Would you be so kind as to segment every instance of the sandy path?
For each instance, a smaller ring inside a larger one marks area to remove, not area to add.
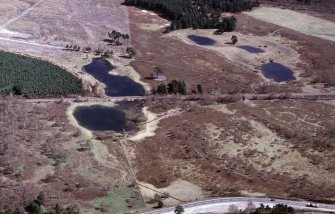
[[[179,108],[169,110],[166,112],[159,114],[158,115],[148,110],[148,107],[144,107],[143,109],[143,113],[145,114],[147,118],[147,122],[143,123],[143,128],[133,136],[129,138],[128,139],[132,141],[139,141],[143,140],[148,137],[151,137],[155,135],[155,132],[158,127],[160,120],[177,115],[181,113],[181,109]]]
[[[6,28],[7,27],[12,23],[20,19],[26,15],[37,6],[45,0],[40,0],[40,1],[36,3],[31,7],[22,12],[21,14],[8,20],[8,21],[1,26],[2,28]]]
[[[0,37],[0,40],[21,44],[23,44],[35,46],[46,48],[57,49],[63,49],[63,47],[51,45],[44,44],[40,44],[35,42],[25,41],[17,39],[6,38],[4,37]],[[1,29],[0,32],[1,34]]]

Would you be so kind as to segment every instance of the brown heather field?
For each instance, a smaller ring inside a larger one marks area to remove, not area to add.
[[[194,200],[208,197],[225,196],[263,196],[283,198],[302,199],[335,203],[335,132],[335,102],[278,100],[274,101],[252,101],[218,105],[210,101],[197,103],[174,101],[146,102],[157,128],[150,123],[139,126],[142,131],[151,131],[151,135],[138,141],[132,140],[123,141],[124,149],[119,143],[125,136],[111,133],[93,133],[94,138],[87,138],[66,114],[70,104],[64,103],[33,104],[7,97],[0,105],[0,210],[24,206],[33,200],[40,191],[46,193],[46,207],[53,207],[58,203],[65,206],[77,204],[83,213],[122,212],[154,206],[143,203],[154,197],[154,193],[148,193],[148,188],[138,187],[128,165],[128,160],[139,183],[184,200]],[[288,62],[298,79],[285,84],[276,84],[263,78],[253,65],[270,60],[275,55],[267,55],[261,59],[247,56],[235,51],[225,51],[226,46],[211,49],[197,46],[186,41],[184,37],[195,32],[212,37],[213,31],[194,31],[190,29],[174,32],[167,35],[162,33],[169,22],[155,14],[136,8],[118,8],[121,1],[91,0],[84,4],[80,1],[54,1],[46,0],[40,2],[30,14],[7,26],[12,31],[34,35],[30,38],[18,38],[26,43],[5,40],[0,43],[0,49],[43,58],[65,67],[70,71],[87,80],[89,85],[94,86],[96,81],[82,72],[81,67],[91,61],[81,54],[37,46],[29,43],[48,44],[58,47],[77,41],[79,45],[98,45],[108,31],[115,29],[131,34],[136,57],[130,64],[139,74],[141,80],[153,87],[161,83],[149,79],[156,65],[160,67],[169,81],[173,79],[184,80],[191,90],[202,83],[205,93],[236,93],[320,91],[333,91],[335,82],[335,43],[255,19],[243,13],[235,15],[238,20],[237,34],[241,42],[259,45],[270,44],[268,49],[270,53],[281,52],[276,59]],[[0,7],[2,25],[38,1],[5,1]],[[334,14],[327,11],[285,6],[299,12],[307,13],[334,21]],[[115,57],[112,61],[119,64],[121,69],[126,67],[131,70],[129,61]],[[220,44],[229,41],[232,33],[226,33],[218,37]],[[175,201],[168,199],[163,202],[172,205]],[[117,50],[117,54],[123,54],[123,47]],[[142,119],[144,114],[136,112]]]

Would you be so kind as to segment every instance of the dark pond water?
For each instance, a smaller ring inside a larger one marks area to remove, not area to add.
[[[142,85],[137,83],[128,77],[110,74],[108,73],[115,68],[107,61],[102,59],[93,59],[91,63],[85,66],[84,65],[84,70],[98,80],[106,85],[105,92],[106,96],[140,96],[145,95],[145,91]]]
[[[74,112],[74,116],[78,122],[80,126],[82,126],[90,130],[97,131],[104,131],[111,130],[116,132],[120,132],[127,131],[131,130],[131,126],[127,123],[126,115],[124,112],[113,107],[107,107],[99,105],[93,105],[91,106],[85,106],[77,107]]]
[[[213,45],[217,42],[215,40],[205,37],[194,35],[189,35],[188,38],[194,42],[199,45]]]
[[[262,72],[265,77],[273,80],[277,82],[284,82],[297,79],[293,76],[293,72],[287,67],[281,64],[277,63],[266,63],[268,64],[263,64],[261,68]]]
[[[240,48],[249,52],[250,53],[263,53],[264,51],[263,49],[250,46],[237,46]]]

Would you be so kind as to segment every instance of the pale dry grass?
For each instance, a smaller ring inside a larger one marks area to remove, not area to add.
[[[200,30],[185,29],[168,33],[167,37],[175,38],[182,41],[187,44],[199,47],[216,52],[228,59],[259,73],[263,80],[270,83],[270,80],[264,77],[261,73],[259,69],[263,64],[273,60],[286,66],[293,70],[293,75],[298,79],[300,79],[299,74],[302,72],[297,69],[297,66],[300,61],[299,59],[300,55],[297,51],[292,48],[290,42],[283,39],[282,37],[269,35],[263,36],[246,35],[238,32],[227,32],[222,36],[213,35],[213,30]],[[217,41],[214,45],[207,46],[203,45],[198,45],[188,38],[189,35],[196,35],[206,37]],[[250,53],[237,46],[249,46],[262,49],[264,53]],[[231,36],[235,34],[238,38],[238,42],[236,45],[226,44],[231,42]]]
[[[204,196],[202,191],[200,187],[188,181],[187,181],[179,179],[174,181],[167,187],[165,188],[156,188],[152,185],[147,183],[142,182],[138,182],[141,184],[140,189],[141,192],[143,196],[146,200],[148,200],[152,199],[157,192],[156,191],[163,193],[168,193],[169,195],[181,200],[186,201],[192,201],[202,199]],[[177,200],[172,198],[169,198],[162,201],[167,206],[175,205],[180,203],[181,202]],[[149,187],[150,188],[145,188],[145,187]]]
[[[143,108],[143,113],[146,117],[147,118],[146,122],[141,125],[141,130],[134,135],[129,137],[128,140],[133,141],[140,141],[145,139],[145,138],[154,136],[156,130],[159,126],[158,125],[160,120],[170,117],[175,116],[181,113],[181,109],[179,108],[171,109],[166,112],[160,114],[156,114],[148,110],[148,106]]]
[[[243,12],[246,14],[254,18],[258,19],[278,25],[284,27],[309,35],[325,39],[332,41],[335,41],[335,23],[330,21],[318,18],[302,13],[297,12],[292,10],[269,7],[260,7],[248,12]]]

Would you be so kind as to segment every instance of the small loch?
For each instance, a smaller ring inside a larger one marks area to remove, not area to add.
[[[293,71],[289,68],[279,63],[276,63],[272,63],[263,64],[261,67],[262,74],[266,77],[266,78],[271,79],[276,82],[285,82],[296,79],[293,74]]]
[[[208,46],[213,45],[217,42],[214,40],[206,37],[194,35],[190,35],[187,37],[195,43],[199,45],[203,45]]]
[[[94,58],[91,63],[83,67],[84,70],[91,75],[96,79],[106,85],[105,92],[106,96],[140,96],[145,95],[145,90],[142,85],[134,81],[130,78],[126,76],[122,76],[114,75],[113,72],[114,66],[110,64],[107,60]]]
[[[131,130],[131,126],[127,123],[126,116],[124,112],[113,107],[109,107],[98,105],[94,105],[90,106],[85,106],[77,107],[74,112],[74,116],[78,122],[80,126],[81,126],[93,131],[111,131],[120,132],[127,131]]]
[[[242,46],[237,46],[237,47],[246,51],[250,53],[264,53],[264,50],[260,48],[253,47],[251,46],[244,45]]]

